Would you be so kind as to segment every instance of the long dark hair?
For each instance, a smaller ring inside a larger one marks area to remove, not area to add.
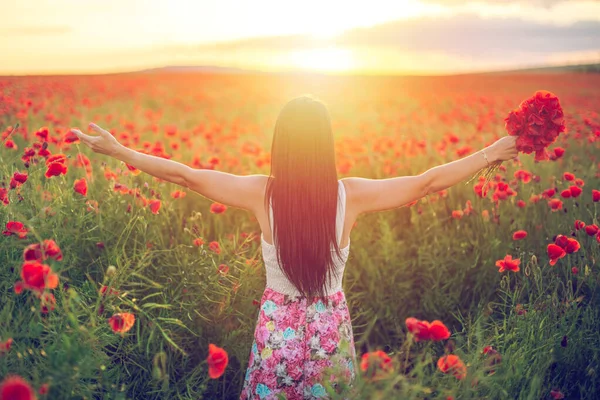
[[[265,195],[265,209],[269,210],[269,199],[271,199],[273,215],[273,242],[277,247],[277,257],[285,275],[294,285],[300,293],[308,298],[316,297],[325,302],[325,296],[330,295],[325,290],[326,278],[335,272],[332,247],[333,244],[337,256],[342,259],[336,235],[336,220],[338,192],[338,183],[335,159],[334,142],[329,113],[325,105],[320,101],[310,96],[305,95],[289,101],[280,112],[275,125],[271,154],[271,172],[267,183]]]

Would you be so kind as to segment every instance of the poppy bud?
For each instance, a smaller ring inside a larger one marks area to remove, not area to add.
[[[537,265],[537,257],[534,255],[532,255],[531,260],[532,263],[536,265]]]
[[[116,272],[116,267],[112,265],[109,265],[106,271],[106,275],[107,277],[111,277],[115,275],[117,271]]]

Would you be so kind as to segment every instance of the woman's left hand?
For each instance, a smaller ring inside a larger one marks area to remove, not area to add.
[[[124,148],[111,133],[103,129],[94,123],[90,123],[89,125],[93,130],[99,134],[99,136],[93,136],[87,135],[76,129],[69,130],[74,133],[80,140],[82,142],[92,149],[95,153],[105,154],[114,157]]]

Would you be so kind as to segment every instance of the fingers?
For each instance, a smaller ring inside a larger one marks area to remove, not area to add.
[[[110,133],[99,126],[93,123],[91,123],[90,122],[89,127],[96,132],[101,135],[110,135]]]
[[[70,132],[74,133],[81,141],[88,145],[90,145],[95,139],[95,137],[82,133],[80,130],[76,129],[71,129]]]

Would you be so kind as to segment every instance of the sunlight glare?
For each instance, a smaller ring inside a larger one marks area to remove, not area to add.
[[[354,59],[352,51],[348,49],[344,49],[333,47],[319,48],[295,50],[288,54],[291,64],[299,68],[320,71],[338,71],[338,72],[350,70],[354,67]]]

